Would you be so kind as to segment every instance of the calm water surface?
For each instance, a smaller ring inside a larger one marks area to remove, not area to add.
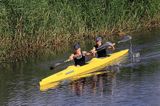
[[[29,62],[24,63],[20,63],[0,64],[0,106],[22,106],[20,105],[27,106],[73,106],[132,106],[160,106],[160,31],[152,31],[150,32],[141,33],[134,35],[132,42],[133,46],[133,51],[136,55],[136,53],[140,53],[140,57],[136,59],[135,63],[131,63],[130,60],[120,66],[120,71],[115,73],[111,73],[108,75],[101,75],[96,77],[92,77],[74,82],[72,84],[68,84],[44,91],[40,91],[39,85],[39,81],[43,78],[48,76],[54,73],[59,70],[65,66],[58,68],[54,71],[49,70],[50,65],[59,60],[63,59],[63,53],[57,58],[49,57],[43,61],[44,60],[29,59]],[[124,43],[126,44],[121,44],[120,48],[127,47],[129,43]]]

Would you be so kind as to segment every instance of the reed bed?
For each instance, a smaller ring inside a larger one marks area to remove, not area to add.
[[[68,45],[77,41],[81,41],[87,38],[91,39],[98,35],[108,37],[108,39],[112,39],[112,36],[118,32],[130,32],[139,30],[147,28],[148,29],[160,26],[160,0],[1,0],[0,3],[0,60],[3,60],[13,58],[19,59],[20,58],[29,56],[30,54],[34,54],[40,51],[45,51],[45,49],[55,50],[57,46],[62,47],[67,47]]]

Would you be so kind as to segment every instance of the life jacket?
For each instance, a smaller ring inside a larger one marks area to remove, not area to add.
[[[97,56],[98,58],[102,57],[106,57],[107,56],[107,52],[105,47],[104,49],[97,51]],[[101,47],[97,45],[93,46],[96,48],[96,51],[98,47]]]
[[[82,66],[86,64],[85,61],[85,56],[83,54],[79,56],[75,58],[74,57],[75,66],[79,65]]]

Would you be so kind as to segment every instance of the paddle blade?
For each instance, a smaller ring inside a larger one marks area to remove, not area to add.
[[[52,66],[51,65],[50,70],[53,70],[55,68]]]
[[[50,67],[50,70],[52,70],[56,67],[62,64],[63,63],[56,63],[55,65]]]
[[[119,43],[126,42],[132,39],[132,37],[128,35],[129,36],[123,36],[125,37],[121,40],[117,42]]]

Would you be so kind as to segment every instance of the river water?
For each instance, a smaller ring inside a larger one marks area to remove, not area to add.
[[[43,78],[55,73],[55,70],[49,70],[49,66],[58,60],[63,59],[63,54],[56,58],[48,56],[45,60],[41,59],[37,59],[35,58],[29,59],[29,62],[21,63],[20,62],[14,63],[6,63],[0,65],[0,106],[64,106],[110,106],[160,106],[160,31],[155,30],[153,31],[149,31],[142,33],[138,33],[133,35],[132,44],[133,53],[139,56],[132,61],[128,59],[127,62],[119,66],[120,71],[106,75],[101,75],[87,78],[86,80],[81,80],[68,84],[44,91],[41,91],[39,85],[39,81]],[[127,47],[130,43],[123,43],[119,48]],[[64,67],[60,66],[62,67],[56,69],[56,71]]]

